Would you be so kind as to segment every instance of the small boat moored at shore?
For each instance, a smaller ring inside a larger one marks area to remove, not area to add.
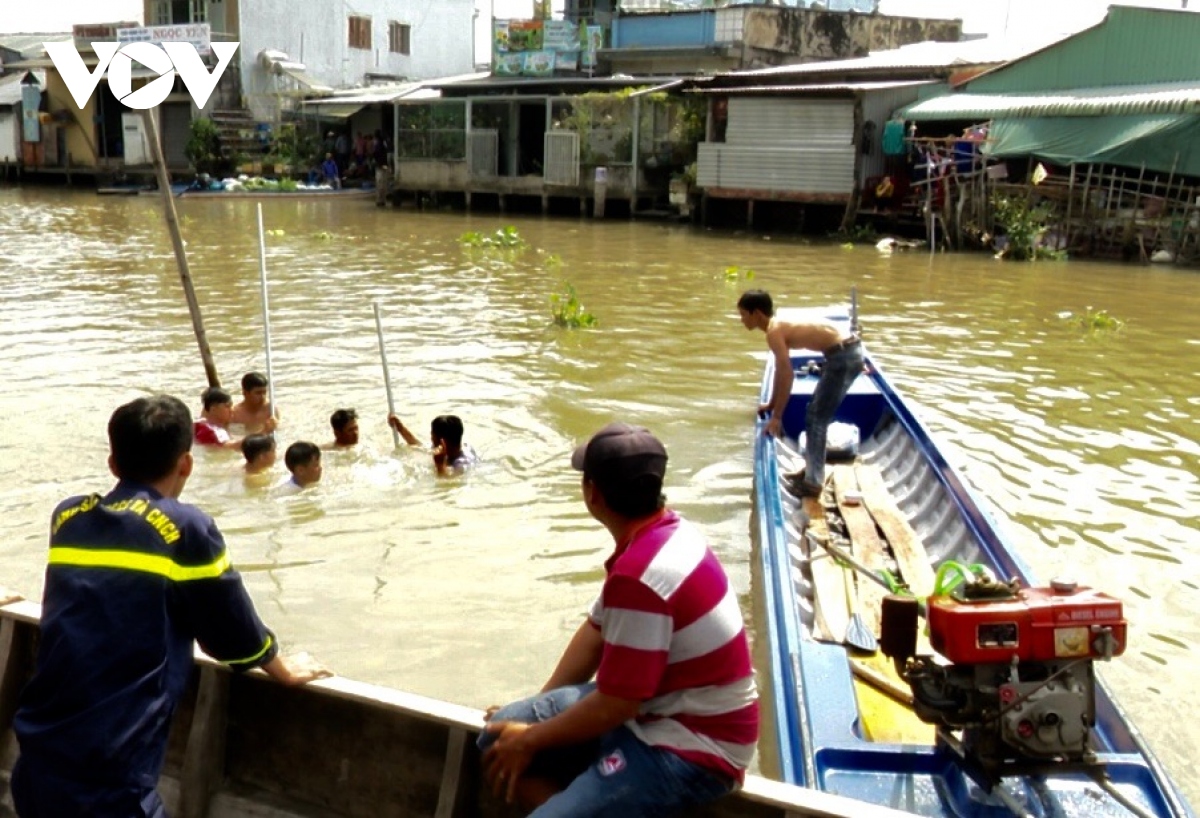
[[[845,441],[842,451],[830,451],[823,497],[805,497],[798,487],[805,413],[819,376],[820,354],[794,351],[790,362],[796,375],[783,420],[784,438],[767,437],[763,418],[756,420],[755,464],[756,616],[769,641],[770,677],[781,778],[792,783],[929,816],[1190,816],[1194,815],[1125,713],[1093,671],[1095,662],[1120,655],[1125,645],[1125,624],[1119,600],[1064,580],[1041,588],[1000,529],[869,354],[830,428],[830,449],[838,437]],[[784,321],[822,321],[853,330],[856,320],[844,307],[777,311]],[[773,357],[765,367],[759,399],[768,402],[774,374]]]

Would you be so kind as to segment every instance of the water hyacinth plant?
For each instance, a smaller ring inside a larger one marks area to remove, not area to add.
[[[500,248],[505,249],[526,249],[527,244],[515,227],[510,225],[499,229],[492,233],[483,233],[474,231],[465,233],[460,237],[460,242],[466,246],[473,248],[490,249]]]
[[[596,326],[598,322],[595,316],[587,310],[580,301],[574,286],[568,282],[564,282],[562,291],[550,296],[551,311],[554,323],[558,326],[571,329],[578,328],[588,328]]]
[[[1119,332],[1124,326],[1124,322],[1117,318],[1112,316],[1105,310],[1093,310],[1090,305],[1082,315],[1076,315],[1069,313],[1063,313],[1064,317],[1088,333],[1098,333]]]

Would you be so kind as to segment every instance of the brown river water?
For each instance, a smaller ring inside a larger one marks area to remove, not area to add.
[[[1186,721],[1200,676],[1200,427],[1200,275],[1194,270],[1075,262],[1014,264],[979,255],[880,254],[871,247],[639,222],[380,210],[368,202],[279,202],[264,203],[275,394],[284,418],[279,442],[332,440],[327,417],[340,406],[358,409],[364,440],[359,452],[327,453],[320,487],[288,498],[244,483],[238,454],[202,452],[185,496],[215,516],[262,614],[289,650],[308,650],[345,675],[477,707],[505,700],[540,687],[596,590],[611,542],[582,506],[568,456],[573,445],[613,418],[638,422],[658,432],[669,448],[668,502],[703,526],[741,591],[749,612],[752,423],[765,341],[741,328],[733,302],[746,286],[766,287],[785,307],[840,303],[856,285],[868,347],[994,509],[1038,577],[1069,575],[1123,598],[1130,623],[1129,650],[1101,671],[1194,803],[1200,802],[1200,733]],[[117,404],[154,391],[177,393],[197,411],[205,377],[158,200],[63,190],[0,188],[0,585],[39,597],[50,509],[66,495],[107,489],[105,422]],[[265,368],[255,203],[180,200],[180,218],[210,343],[223,383],[235,393],[243,371]],[[423,439],[432,416],[456,411],[483,463],[465,479],[436,480],[426,454],[393,447],[373,311],[380,303],[397,410]],[[569,282],[599,324],[572,332],[553,326],[549,298]],[[530,249],[489,255],[463,250],[461,234],[514,225]],[[1076,319],[1091,307],[1125,322],[1118,332],[1086,332]]]

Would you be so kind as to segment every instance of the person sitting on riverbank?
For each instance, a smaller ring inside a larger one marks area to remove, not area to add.
[[[242,450],[246,461],[245,468],[246,475],[256,475],[267,471],[275,464],[277,447],[275,439],[272,435],[260,434],[250,434],[243,441]]]
[[[325,158],[320,167],[320,171],[322,180],[328,183],[335,190],[341,188],[340,171],[332,153],[326,153]]]
[[[296,441],[290,445],[285,452],[285,464],[292,476],[282,486],[291,492],[297,492],[314,485],[320,481],[322,475],[321,450],[317,445],[308,441]]]
[[[201,418],[196,420],[194,426],[194,439],[197,444],[222,448],[240,450],[244,441],[243,437],[233,437],[228,428],[233,410],[232,396],[222,388],[213,386],[205,389],[201,396],[202,404]],[[269,417],[263,427],[264,433],[268,434],[274,430],[274,421]]]
[[[431,453],[435,469],[438,475],[443,476],[461,474],[467,469],[479,462],[479,457],[472,447],[463,443],[464,425],[461,419],[455,415],[440,415],[431,420]],[[395,414],[388,414],[387,421],[390,427],[397,431],[410,446],[420,446],[419,440]]]
[[[325,446],[326,449],[344,449],[356,446],[359,442],[360,434],[358,418],[355,408],[344,408],[334,411],[330,418],[330,422],[334,436],[334,440]]]
[[[260,432],[273,417],[277,426],[278,422],[278,413],[274,412],[269,400],[269,380],[262,372],[250,371],[242,377],[241,384],[243,399],[233,406],[230,423],[241,425],[247,435]]]
[[[824,358],[821,374],[807,407],[805,423],[805,469],[798,485],[802,495],[819,497],[823,491],[828,428],[851,385],[862,371],[864,362],[860,339],[854,333],[844,334],[836,327],[827,323],[790,323],[775,319],[772,299],[765,290],[747,290],[739,299],[737,305],[742,323],[749,330],[765,331],[768,347],[775,360],[775,374],[769,401],[757,407],[760,413],[769,413],[765,434],[776,437],[784,435],[783,415],[791,394],[794,376],[789,350],[802,349],[820,351]]]

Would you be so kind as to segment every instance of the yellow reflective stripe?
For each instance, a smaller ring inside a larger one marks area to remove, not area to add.
[[[79,548],[67,546],[57,546],[50,549],[48,562],[52,565],[63,565],[120,569],[153,574],[178,582],[216,578],[231,568],[231,562],[227,552],[211,563],[192,566],[180,565],[169,557],[141,552],[118,550],[102,550]]]
[[[255,662],[267,653],[273,645],[273,640],[269,633],[262,648],[252,656],[243,659],[229,660],[225,660],[225,664],[233,665],[246,664]]]

